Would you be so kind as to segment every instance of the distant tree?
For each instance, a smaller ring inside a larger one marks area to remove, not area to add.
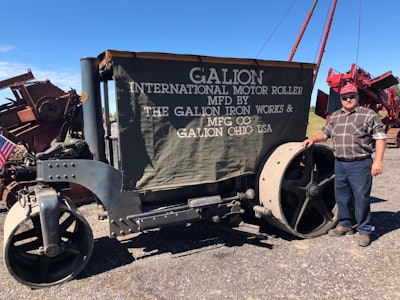
[[[400,87],[398,84],[396,87],[396,93],[397,97],[399,97],[400,99]]]
[[[116,121],[117,115],[117,114],[115,111],[114,113],[110,113],[109,117],[110,121]],[[102,108],[103,116],[105,115],[105,110],[103,106]]]
[[[111,113],[110,116],[110,121],[116,121],[117,117],[117,113],[115,112],[113,113]]]

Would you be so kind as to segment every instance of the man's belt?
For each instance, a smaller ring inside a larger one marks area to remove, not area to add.
[[[337,160],[344,162],[348,162],[361,161],[372,157],[369,155],[360,157],[352,158],[344,158],[336,157]]]

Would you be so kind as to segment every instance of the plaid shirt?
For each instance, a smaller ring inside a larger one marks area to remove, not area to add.
[[[386,139],[387,137],[385,133],[383,124],[377,113],[370,109],[361,106],[357,106],[348,114],[342,109],[336,111],[331,114],[327,122],[319,132],[323,133],[326,139],[330,137],[333,143],[334,155],[339,158],[349,159],[353,159],[367,156],[372,154],[374,150],[374,145],[373,140]]]

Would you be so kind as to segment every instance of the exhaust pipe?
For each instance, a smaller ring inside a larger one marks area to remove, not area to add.
[[[84,136],[85,140],[89,146],[90,151],[92,152],[95,160],[106,162],[104,137],[105,133],[102,124],[103,124],[102,111],[102,105],[100,89],[100,82],[98,69],[99,61],[97,58],[81,58],[82,94],[87,93],[87,99],[83,104]]]

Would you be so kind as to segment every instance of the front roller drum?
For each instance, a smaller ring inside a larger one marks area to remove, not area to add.
[[[24,207],[18,202],[11,208],[7,215],[4,226],[4,242],[3,255],[7,269],[16,280],[23,284],[33,288],[40,288],[55,285],[73,279],[83,270],[90,258],[93,250],[93,235],[90,226],[71,201],[66,200],[59,205],[59,221],[60,251],[56,256],[50,257],[45,255],[44,251],[42,233],[40,221],[39,208],[37,205],[28,206]]]
[[[303,148],[300,143],[288,143],[280,146],[270,155],[261,170],[259,178],[259,196],[261,204],[271,210],[272,216],[266,219],[271,225],[301,238],[311,238],[324,234],[335,225],[337,218],[337,208],[334,196],[334,158],[332,149],[322,144],[315,144],[308,148]]]

